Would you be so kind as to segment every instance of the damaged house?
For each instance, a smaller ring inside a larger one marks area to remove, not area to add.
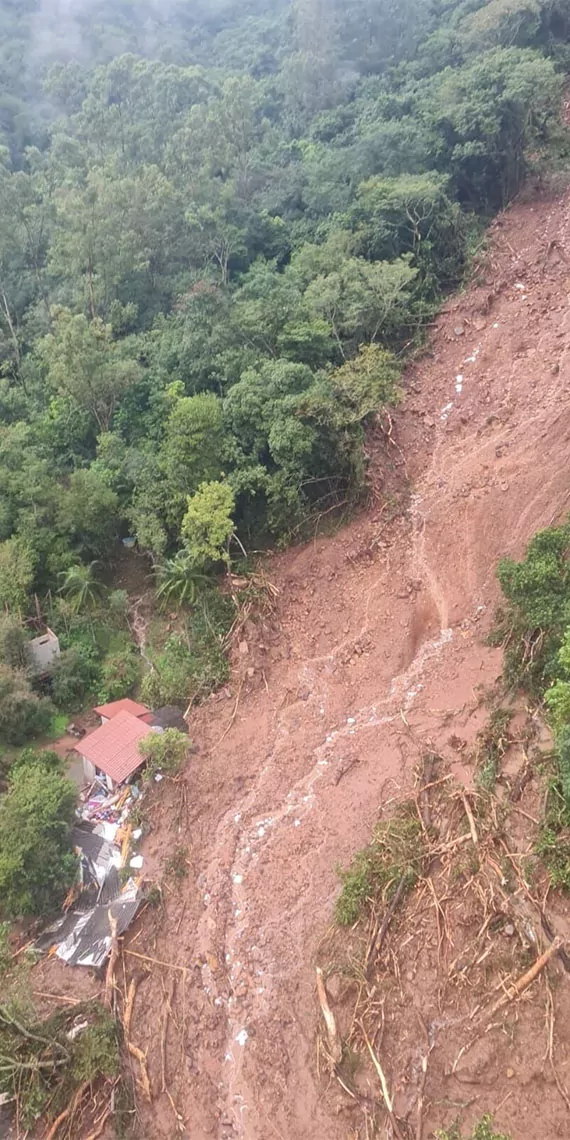
[[[85,778],[88,783],[98,778],[105,782],[111,792],[124,782],[128,781],[143,764],[144,760],[139,751],[139,743],[155,729],[143,720],[141,715],[136,715],[127,708],[122,708],[108,716],[104,716],[101,726],[78,742],[75,749],[82,758]],[[128,703],[144,710],[144,715],[148,715],[149,711],[145,706],[136,706],[135,702]],[[102,716],[102,709],[110,710],[114,706],[102,706],[97,712]],[[116,702],[123,705],[128,702]]]

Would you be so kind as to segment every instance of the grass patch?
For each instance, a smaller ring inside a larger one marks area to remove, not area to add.
[[[184,846],[178,846],[173,852],[171,856],[165,861],[164,870],[166,876],[179,882],[188,876],[187,848]]]
[[[66,729],[69,722],[69,716],[64,713],[56,713],[52,718],[47,732],[46,733],[46,739],[52,741],[56,740],[65,735]]]
[[[424,854],[422,831],[414,803],[410,801],[402,804],[391,819],[377,824],[370,845],[357,853],[348,869],[338,871],[343,886],[335,907],[335,920],[341,926],[351,926],[359,919],[366,908],[381,899],[385,902],[391,898],[403,876],[406,876],[406,889],[410,889],[416,881]]]
[[[436,1134],[437,1140],[512,1140],[508,1134],[498,1132],[494,1129],[491,1115],[485,1115],[474,1127],[469,1136],[465,1137],[458,1124],[454,1124],[450,1129],[437,1131]]]
[[[475,782],[481,790],[490,792],[494,790],[502,759],[510,742],[508,729],[512,715],[510,711],[500,708],[493,711],[486,726],[478,733],[476,749],[476,771]]]
[[[546,810],[535,846],[535,851],[546,867],[553,887],[570,891],[570,810],[567,798],[558,779],[553,779],[549,787]]]

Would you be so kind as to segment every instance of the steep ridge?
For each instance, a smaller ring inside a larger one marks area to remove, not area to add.
[[[570,195],[515,205],[491,226],[488,253],[472,287],[449,303],[438,319],[426,353],[407,371],[406,400],[397,418],[392,460],[409,474],[410,502],[392,521],[381,503],[333,537],[323,537],[268,560],[267,573],[281,592],[272,621],[247,631],[231,689],[197,710],[190,728],[196,751],[181,783],[165,788],[146,847],[147,867],[160,867],[175,843],[187,845],[190,873],[168,889],[161,913],[144,919],[131,948],[184,968],[175,972],[155,967],[138,991],[132,1035],[148,1052],[154,1102],[143,1108],[139,1134],[147,1140],[175,1135],[174,1105],[191,1139],[240,1137],[244,1140],[335,1140],[348,1135],[348,1124],[323,1101],[314,1065],[314,951],[331,915],[336,889],[335,867],[366,842],[380,805],[406,787],[415,761],[428,741],[452,762],[457,760],[448,742],[454,732],[471,741],[485,719],[480,687],[492,685],[501,671],[501,653],[483,644],[498,595],[494,570],[501,555],[520,555],[531,535],[570,508]],[[383,465],[374,453],[372,470]]]

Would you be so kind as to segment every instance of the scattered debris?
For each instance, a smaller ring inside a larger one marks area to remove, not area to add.
[[[505,749],[497,753],[495,776],[499,792],[480,787],[471,790],[455,780],[435,753],[427,752],[418,766],[415,794],[390,806],[387,819],[376,826],[372,843],[354,858],[350,868],[342,873],[343,892],[336,908],[337,928],[331,928],[323,940],[317,970],[317,988],[324,1024],[319,1033],[318,1056],[352,1102],[360,1105],[367,1123],[366,1135],[380,1134],[384,1113],[390,1136],[410,1136],[410,1120],[415,1116],[414,1140],[420,1140],[434,1124],[429,1115],[434,1090],[444,1081],[448,1096],[458,1101],[464,1084],[477,1084],[481,1064],[486,1065],[486,1085],[492,1085],[498,1070],[490,1034],[501,1032],[510,1039],[523,1018],[532,1026],[546,989],[548,1057],[552,1060],[554,994],[564,1012],[567,998],[551,985],[550,973],[564,969],[564,940],[552,914],[543,923],[544,903],[535,898],[519,859],[532,853],[533,815],[518,809],[505,793],[500,764]],[[414,811],[422,826],[415,843],[418,859],[414,880],[408,883],[401,851],[397,860],[393,848],[378,847],[378,837]],[[558,1072],[552,1068],[559,1095],[567,1106],[570,1098]],[[511,739],[522,771],[527,756],[518,739]],[[383,1099],[370,1094],[378,1077]],[[541,789],[525,787],[527,796],[541,797]],[[478,761],[482,736],[480,732],[472,759]],[[491,715],[492,727],[504,724],[497,713]],[[325,975],[335,981],[326,994]],[[474,1007],[473,996],[485,995]]]
[[[117,937],[123,934],[132,923],[143,900],[143,888],[130,878],[121,892],[117,877],[117,894],[111,899],[107,897],[86,911],[71,911],[44,931],[36,943],[36,949],[51,952],[54,947],[56,955],[68,964],[98,968],[104,965],[111,951],[113,939],[113,922],[116,922]]]

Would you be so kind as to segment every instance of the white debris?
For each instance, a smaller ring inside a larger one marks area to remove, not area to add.
[[[516,283],[515,286],[516,289],[524,292],[525,287],[523,283]]]
[[[294,826],[296,827],[300,826],[301,822],[301,820],[297,818],[294,821]]]
[[[134,855],[130,860],[130,866],[135,869],[139,869],[143,867],[144,860],[142,855]]]
[[[66,1034],[67,1038],[71,1041],[75,1040],[80,1033],[88,1027],[89,1023],[86,1019],[75,1026]]]
[[[243,875],[238,873],[237,873],[233,875],[233,882],[238,885],[242,883],[243,881]]]
[[[237,1035],[235,1039],[236,1043],[243,1047],[244,1047],[248,1039],[248,1034],[246,1030],[242,1029]]]
[[[140,828],[135,829],[132,834],[132,838],[136,841],[140,839],[142,835],[142,828],[138,827]]]

